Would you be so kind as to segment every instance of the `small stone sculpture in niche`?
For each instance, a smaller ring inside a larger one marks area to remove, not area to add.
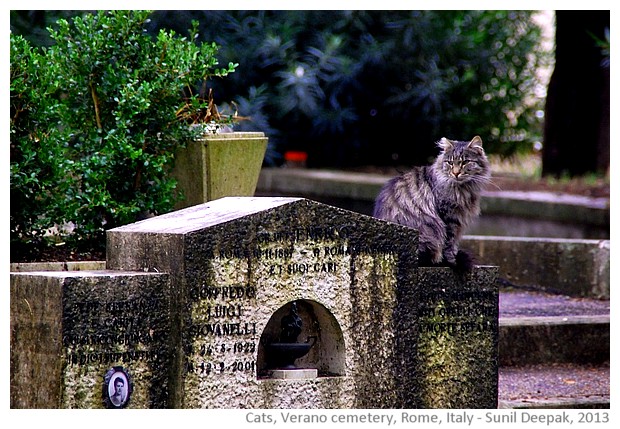
[[[281,320],[281,325],[280,342],[268,344],[268,348],[270,360],[275,369],[298,369],[295,365],[296,360],[306,355],[316,342],[316,336],[312,336],[308,337],[305,343],[298,343],[297,339],[302,331],[303,324],[297,309],[297,302],[292,302],[289,314],[285,315]]]

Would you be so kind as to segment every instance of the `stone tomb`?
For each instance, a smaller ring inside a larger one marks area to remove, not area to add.
[[[112,399],[116,377],[121,376],[122,408],[495,408],[497,404],[497,363],[498,293],[495,285],[496,267],[478,267],[462,279],[446,268],[417,268],[417,231],[305,199],[233,197],[221,199],[107,231],[107,271],[48,275],[46,279],[54,304],[35,326],[28,323],[35,291],[23,280],[34,273],[15,273],[11,288],[11,406],[36,407],[42,404],[15,400],[19,388],[43,383],[57,400],[46,407],[115,407]],[[50,365],[57,370],[40,381],[23,369],[24,365]],[[56,334],[34,354],[32,340],[53,325]],[[291,358],[291,350],[303,350]]]
[[[140,408],[159,408],[167,406],[168,369],[171,358],[169,336],[169,283],[167,274],[103,271],[60,271],[11,273],[10,297],[11,385],[11,408],[100,408],[107,405],[111,408],[130,406]],[[125,399],[116,405],[108,401],[107,389],[114,380],[105,380],[106,375],[114,376],[117,368],[122,379]],[[121,367],[130,368],[124,373]]]

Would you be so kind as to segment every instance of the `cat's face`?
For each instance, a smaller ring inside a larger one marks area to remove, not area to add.
[[[473,180],[480,182],[488,180],[490,173],[489,164],[483,149],[480,137],[476,136],[470,141],[459,141],[442,138],[438,144],[443,149],[438,158],[441,170],[447,179],[460,183],[465,183]]]

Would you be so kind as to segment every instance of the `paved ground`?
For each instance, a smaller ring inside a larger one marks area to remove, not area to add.
[[[587,316],[610,315],[610,301],[585,298],[577,298],[560,295],[523,291],[500,292],[500,317],[527,317],[550,316]]]
[[[553,363],[541,365],[513,366],[502,366],[499,370],[499,387],[498,396],[500,408],[609,408],[610,400],[610,368],[609,361],[598,365],[565,363]],[[523,291],[500,292],[500,318],[517,323],[521,320],[533,323],[540,317],[549,319],[559,317],[568,320],[582,320],[584,324],[593,317],[598,319],[610,316],[610,301],[569,297],[565,296]]]
[[[602,407],[609,407],[610,395],[610,371],[609,364],[598,366],[563,364],[554,364],[550,365],[539,365],[523,367],[501,367],[499,371],[499,385],[498,398],[501,406],[520,407],[559,407],[576,408],[598,404]]]

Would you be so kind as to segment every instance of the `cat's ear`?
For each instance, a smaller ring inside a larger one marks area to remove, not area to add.
[[[444,137],[442,137],[437,143],[438,147],[439,147],[445,151],[446,150],[455,148],[453,142],[448,139]]]
[[[483,150],[483,147],[482,140],[479,136],[475,136],[470,142],[467,147],[470,148],[478,149]]]

